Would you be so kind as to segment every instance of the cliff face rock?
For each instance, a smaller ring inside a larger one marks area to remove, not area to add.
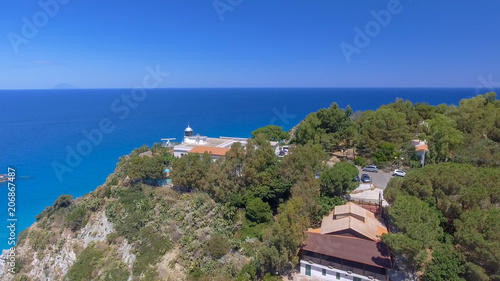
[[[5,262],[6,254],[0,260],[0,281],[52,280],[72,280],[186,280],[188,275],[195,279],[201,276],[214,280],[233,280],[248,260],[234,254],[233,247],[237,247],[241,243],[233,239],[239,220],[242,216],[235,207],[215,202],[208,194],[200,192],[187,193],[174,189],[149,185],[147,181],[130,180],[129,174],[138,175],[148,174],[154,168],[163,173],[165,157],[170,155],[168,151],[157,150],[152,157],[139,157],[140,151],[133,152],[130,157],[121,157],[114,174],[108,177],[106,183],[82,197],[75,199],[70,195],[61,195],[53,204],[38,215],[36,223],[18,235],[18,242],[16,246],[16,274],[9,273]],[[5,268],[2,275],[2,260]]]
[[[78,254],[92,242],[101,242],[105,241],[107,236],[114,231],[113,225],[106,216],[104,210],[91,214],[87,224],[76,234],[67,229],[61,229],[60,233],[55,233],[51,240],[56,240],[57,244],[48,247],[44,249],[35,250],[32,246],[34,241],[32,241],[33,237],[28,236],[16,250],[17,262],[22,263],[21,273],[12,274],[5,271],[0,278],[0,280],[15,280],[16,277],[24,275],[32,280],[63,280],[71,266],[75,263]],[[132,246],[124,240],[116,248],[123,262],[131,269],[136,256],[131,253]],[[44,230],[40,227],[39,223],[35,223],[26,231],[37,233]],[[4,264],[4,271],[8,270]]]
[[[93,214],[89,222],[80,232],[77,237],[79,241],[83,241],[83,247],[86,248],[90,242],[95,241],[105,241],[107,235],[114,231],[113,224],[109,222],[106,216],[104,211],[100,211],[100,212]]]

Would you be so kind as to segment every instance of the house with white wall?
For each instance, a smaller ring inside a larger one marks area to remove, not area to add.
[[[387,229],[382,222],[377,219],[373,213],[351,202],[337,207],[328,215],[324,217],[320,228],[306,231],[307,238],[300,252],[300,274],[324,280],[359,281],[379,280],[389,281],[388,272],[392,264],[388,249],[379,239],[382,234],[387,233]]]
[[[213,138],[196,134],[195,136],[193,129],[188,125],[184,132],[182,143],[173,146],[174,157],[181,157],[189,153],[197,153],[202,154],[206,152],[210,154],[214,160],[216,160],[224,156],[227,151],[229,151],[232,145],[237,142],[241,144],[244,148],[248,142],[248,138],[226,137]],[[274,150],[276,155],[278,155],[280,150],[279,146],[280,142],[270,142],[270,143]],[[170,141],[174,138],[166,138],[162,140],[164,146],[172,147]]]

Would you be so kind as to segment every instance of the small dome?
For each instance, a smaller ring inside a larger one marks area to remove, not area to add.
[[[185,132],[192,132],[193,131],[192,128],[190,128],[189,124],[188,126],[185,130]]]

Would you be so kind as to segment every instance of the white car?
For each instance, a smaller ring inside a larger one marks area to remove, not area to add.
[[[406,175],[406,171],[400,169],[396,169],[395,171],[394,169],[393,176],[397,176],[404,177]]]

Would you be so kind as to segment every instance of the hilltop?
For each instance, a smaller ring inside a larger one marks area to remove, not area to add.
[[[180,158],[173,158],[171,150],[158,144],[151,147],[143,146],[120,158],[115,170],[103,184],[81,198],[63,195],[36,217],[37,221],[28,229],[19,234],[16,249],[16,275],[2,274],[2,280],[275,280],[294,271],[298,261],[298,254],[305,237],[304,231],[319,224],[323,216],[345,201],[344,197],[358,185],[353,179],[359,174],[354,165],[375,164],[382,168],[404,167],[411,168],[406,177],[391,179],[384,195],[392,206],[387,209],[396,232],[381,236],[394,256],[401,258],[408,267],[419,272],[420,277],[435,280],[453,279],[498,280],[498,270],[500,242],[498,238],[500,215],[499,165],[500,161],[500,103],[493,92],[460,102],[459,106],[416,104],[400,100],[382,107],[375,111],[353,112],[350,108],[340,109],[336,104],[309,115],[293,129],[292,137],[274,126],[257,129],[245,147],[236,142],[224,156],[215,161],[208,155],[188,154]],[[353,149],[357,156],[330,167],[326,164],[330,153],[345,149]],[[278,158],[268,141],[291,137],[289,154]],[[425,167],[421,168],[421,158],[409,142],[416,138],[427,140],[429,145],[425,157]],[[164,169],[169,167],[173,186],[163,186]]]

